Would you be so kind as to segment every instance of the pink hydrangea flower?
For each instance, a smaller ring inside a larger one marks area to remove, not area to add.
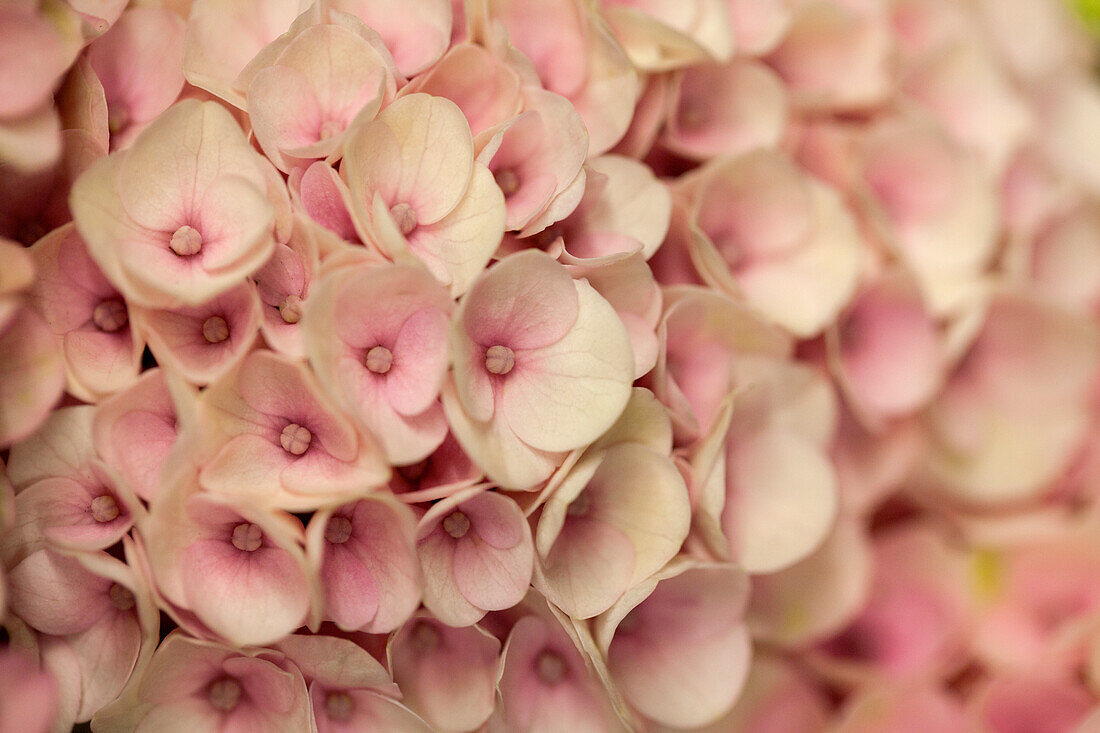
[[[520,232],[524,236],[538,231],[568,215],[577,206],[586,177],[581,167],[588,152],[587,133],[582,120],[568,100],[554,93],[532,87],[526,87],[520,90],[524,111],[497,127],[481,133],[476,140],[479,160],[486,163],[505,197],[506,229]]]
[[[379,439],[389,460],[401,466],[422,460],[439,446],[448,430],[438,396],[447,371],[449,357],[446,340],[453,303],[445,288],[419,266],[405,265],[343,267],[322,279],[310,301],[304,324],[306,350],[319,377],[329,393],[346,405],[360,422]]]
[[[342,630],[387,633],[401,626],[415,611],[421,599],[421,584],[414,545],[415,519],[410,510],[386,496],[372,496],[354,503],[316,513],[307,528],[306,541],[307,554],[322,587],[323,607],[314,608],[315,616],[332,621]]]
[[[606,611],[621,595],[659,570],[678,552],[688,532],[691,514],[683,478],[664,450],[635,442],[624,442],[602,450],[594,449],[560,482],[541,509],[536,532],[537,560],[535,586],[555,605],[574,618],[587,618]]]
[[[267,197],[267,164],[249,146],[239,127],[226,110],[216,103],[187,100],[176,104],[145,129],[127,149],[100,160],[75,182],[71,202],[76,223],[92,255],[108,279],[132,302],[150,307],[198,305],[223,292],[264,263],[275,244],[272,234],[273,208]]]
[[[147,519],[139,528],[148,556],[149,567],[157,588],[184,627],[222,638],[237,646],[268,644],[282,638],[306,622],[315,591],[302,546],[304,530],[297,518],[277,512],[235,507],[213,495],[196,492],[184,478],[160,494]]]
[[[202,452],[208,456],[197,477],[204,489],[267,506],[301,510],[342,503],[368,493],[385,483],[389,473],[371,439],[358,430],[322,392],[315,377],[302,364],[268,351],[256,351],[248,355],[236,369],[204,392],[201,418],[194,427]]]
[[[250,283],[243,283],[197,306],[184,306],[172,309],[152,309],[134,306],[135,326],[148,342],[150,350],[159,363],[177,372],[193,384],[204,385],[217,379],[233,368],[255,344],[260,327],[261,307],[256,290]]]
[[[261,66],[255,59],[250,66],[251,78],[247,91],[247,108],[256,138],[267,155],[283,172],[316,158],[338,159],[341,155],[346,130],[353,125],[371,120],[381,105],[392,100],[396,87],[392,58],[369,28],[346,21],[340,23],[325,23],[292,30],[265,49],[260,56],[268,64]]]
[[[476,729],[488,719],[494,707],[501,643],[479,627],[450,628],[423,612],[416,615],[391,638],[387,651],[395,681],[404,694],[404,702],[437,730],[450,731],[463,731]],[[459,675],[453,673],[459,667],[464,672]]]
[[[17,492],[15,503],[17,526],[3,541],[5,559],[21,558],[46,546],[85,551],[106,549],[119,541],[134,523],[137,503],[132,494],[116,482],[107,466],[96,456],[91,437],[93,406],[81,406],[55,411],[39,431],[13,448],[8,471]]]
[[[40,633],[44,666],[52,671],[59,684],[62,710],[71,715],[73,722],[87,722],[100,709],[117,697],[135,670],[141,671],[153,651],[159,630],[159,619],[152,601],[140,578],[125,564],[103,553],[85,554],[70,557],[41,549],[23,560],[13,569],[9,579],[12,588],[11,611]],[[44,597],[39,588],[49,585],[50,594]]]
[[[400,98],[381,112],[377,119],[358,128],[347,142],[340,173],[349,186],[357,228],[363,240],[375,242],[382,252],[395,259],[410,249],[455,296],[464,293],[495,251],[504,229],[505,209],[503,197],[486,166],[475,161],[472,133],[460,110],[449,100],[424,94],[413,94]]]
[[[37,276],[31,297],[54,333],[65,359],[67,375],[67,390],[72,394],[93,402],[130,384],[137,378],[144,341],[132,327],[129,308],[122,296],[104,277],[88,254],[85,244],[71,225],[65,225],[43,238],[30,250],[36,264]]]
[[[191,638],[177,631],[169,635],[158,648],[144,674],[137,677],[121,699],[97,716],[97,729],[151,731],[185,728],[193,730],[265,730],[284,732],[307,730],[311,727],[309,697],[302,674],[294,664],[281,664],[282,656],[259,648],[243,653],[217,643]]]
[[[531,251],[510,256],[489,270],[462,300],[454,316],[451,339],[454,362],[453,380],[443,389],[444,406],[457,439],[492,480],[507,488],[527,488],[544,479],[561,460],[554,455],[587,445],[613,424],[628,401],[633,372],[633,356],[626,330],[610,305],[583,281],[573,280],[565,269],[543,253]],[[530,282],[540,282],[538,290],[529,287]]]
[[[703,161],[717,155],[740,155],[759,147],[773,149],[782,141],[789,117],[788,91],[777,74],[764,64],[752,58],[737,58],[723,65],[710,64],[694,66],[676,77],[671,91],[665,128],[660,138],[661,145],[678,154]]]
[[[834,190],[800,171],[791,160],[777,153],[755,151],[730,161],[718,160],[679,185],[694,186],[691,226],[694,236],[691,258],[703,279],[713,287],[743,298],[777,324],[802,338],[816,335],[833,320],[855,291],[859,262],[860,235],[854,219]]]
[[[598,19],[593,8],[574,0],[567,2],[519,2],[515,0],[493,0],[486,4],[486,18],[475,17],[477,24],[471,33],[502,56],[508,53],[505,43],[511,44],[528,57],[544,88],[569,99],[582,117],[588,130],[590,154],[598,155],[608,151],[628,129],[638,85],[637,73],[623,49]],[[507,41],[502,40],[492,21],[501,22],[508,33]]]
[[[253,276],[262,305],[262,318],[260,326],[265,342],[274,350],[301,359],[305,354],[302,330],[299,324],[303,316],[305,304],[312,290],[314,275],[319,267],[319,240],[321,236],[316,227],[301,217],[296,217],[290,239],[285,244],[277,243],[271,258]]]
[[[435,504],[420,520],[417,533],[417,552],[423,577],[424,605],[442,622],[452,626],[469,626],[480,620],[486,611],[508,609],[520,602],[530,586],[534,553],[530,527],[516,503],[502,494],[474,487],[459,492]]]

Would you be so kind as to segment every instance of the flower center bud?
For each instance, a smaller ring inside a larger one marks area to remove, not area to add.
[[[372,372],[378,374],[385,374],[390,370],[393,360],[393,354],[388,348],[379,345],[372,348],[368,351],[365,362],[368,369]]]
[[[106,494],[94,498],[91,502],[90,507],[91,514],[94,520],[99,523],[104,523],[111,522],[119,516],[120,510],[114,497]]]
[[[549,685],[555,685],[563,679],[566,671],[566,665],[565,661],[559,653],[550,649],[544,649],[538,656],[536,662],[536,671],[540,680]]]
[[[101,331],[107,333],[117,332],[127,325],[128,318],[125,303],[117,299],[108,299],[100,302],[93,311],[92,318],[93,324]]]
[[[207,691],[209,702],[214,708],[226,712],[232,711],[236,707],[242,691],[239,683],[233,678],[226,677],[216,680],[210,684]]]
[[[174,232],[169,243],[170,248],[177,256],[191,256],[196,254],[201,250],[202,244],[202,236],[197,230],[188,225],[183,225]]]
[[[246,552],[253,552],[260,548],[262,541],[262,531],[260,527],[251,523],[246,522],[238,524],[234,527],[232,535],[232,544],[239,550]]]
[[[444,530],[453,538],[459,539],[465,536],[469,531],[471,524],[467,516],[458,510],[448,515],[442,522]]]
[[[490,373],[498,375],[504,375],[509,373],[513,369],[515,361],[514,356],[514,352],[508,347],[500,345],[493,345],[486,351],[485,362],[485,367]]]
[[[212,316],[203,323],[202,331],[204,339],[209,343],[214,344],[220,343],[229,338],[229,330],[227,322],[220,316]]]
[[[348,518],[341,516],[333,516],[329,520],[325,530],[325,538],[329,543],[336,544],[342,544],[348,541],[352,533],[352,523]]]
[[[112,606],[119,610],[125,611],[134,607],[135,603],[135,598],[132,592],[127,588],[117,583],[113,583],[109,589],[109,596]]]
[[[494,173],[494,177],[498,186],[506,197],[511,195],[517,191],[519,187],[519,179],[514,169],[507,168]]]
[[[351,715],[353,708],[353,703],[349,695],[344,692],[331,692],[326,697],[325,706],[326,712],[329,718],[337,721],[346,721]]]
[[[293,455],[299,456],[306,452],[310,445],[312,437],[311,432],[305,427],[295,423],[290,423],[283,428],[280,435],[280,443],[284,450]]]
[[[418,222],[416,212],[407,203],[399,203],[390,208],[390,212],[391,216],[398,227],[402,234],[408,234],[417,226]]]
[[[295,324],[299,322],[302,312],[302,301],[299,295],[287,295],[287,297],[279,307],[280,314],[284,322],[291,324]]]
[[[319,140],[326,140],[339,134],[344,131],[344,127],[338,120],[326,120],[320,127],[318,135],[319,135]]]

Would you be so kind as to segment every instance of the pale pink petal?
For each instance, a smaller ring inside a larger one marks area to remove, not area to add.
[[[305,8],[299,0],[250,0],[244,3],[227,0],[197,0],[192,6],[185,43],[183,70],[189,82],[243,108],[244,102],[243,89],[233,88],[238,75],[263,47],[289,29],[293,21]]]
[[[565,457],[565,453],[551,453],[535,449],[520,441],[503,420],[495,419],[485,422],[478,421],[466,412],[452,380],[447,380],[442,391],[442,401],[447,420],[455,437],[463,449],[488,477],[503,488],[522,490],[530,489],[548,477]]]
[[[458,107],[446,99],[423,94],[414,94],[399,99],[383,110],[375,121],[360,128],[348,142],[345,158],[348,181],[354,196],[370,201],[363,191],[380,192],[390,208],[401,203],[411,208],[417,225],[435,224],[454,209],[469,184],[473,163],[473,144],[469,126]]]
[[[451,6],[447,0],[415,0],[411,2],[397,2],[393,0],[336,0],[333,5],[336,9],[356,15],[379,34],[392,54],[399,70],[406,76],[411,76],[424,70],[440,58],[450,43],[452,28]]]
[[[501,646],[499,641],[477,627],[451,629],[425,616],[417,616],[408,622],[389,642],[394,678],[404,694],[403,702],[424,717],[426,721],[443,730],[468,730],[478,727],[489,717],[494,706],[496,674]],[[454,675],[455,665],[461,665],[464,674]]]
[[[437,64],[411,81],[404,93],[421,92],[450,99],[457,104],[465,116],[475,136],[519,113],[522,102],[520,95],[520,79],[518,73],[478,44],[462,43],[452,47]]]
[[[722,66],[698,66],[685,71],[676,88],[676,106],[671,112],[666,130],[660,141],[676,153],[700,160],[719,154],[738,155],[758,147],[773,148],[779,143],[787,122],[787,95],[781,80],[763,64],[750,59],[739,59]]]
[[[713,721],[731,709],[744,683],[750,666],[751,644],[746,630],[737,617],[748,591],[747,578],[732,566],[711,565],[684,569],[680,574],[661,580],[641,599],[633,599],[629,607],[613,612],[619,620],[613,636],[605,641],[608,668],[627,699],[645,715],[667,725],[679,727],[696,727]]]
[[[30,308],[22,307],[15,313],[10,321],[0,327],[0,371],[4,376],[0,383],[0,445],[8,445],[29,435],[44,421],[61,394],[65,378],[62,358],[47,324]]]
[[[515,371],[506,377],[502,392],[502,407],[509,426],[522,441],[535,448],[551,451],[567,450],[585,445],[595,439],[614,423],[626,405],[633,379],[633,352],[625,328],[611,306],[588,285],[577,281],[578,316],[569,332],[554,344],[536,349],[517,351]]]
[[[225,538],[199,541],[188,547],[181,556],[181,569],[187,599],[198,616],[227,638],[241,644],[270,642],[282,637],[304,621],[309,602],[307,581],[299,561],[283,548],[272,544],[250,553],[238,550],[230,541],[231,527]]]
[[[91,45],[87,57],[104,89],[107,105],[112,148],[125,147],[141,129],[176,100],[184,83],[182,68],[185,25],[178,15],[164,8],[133,8],[123,14],[110,30]]]
[[[749,439],[731,438],[727,477],[728,495],[723,522],[736,557],[749,572],[772,572],[789,565],[809,554],[825,539],[837,511],[837,493],[835,473],[824,452],[797,436],[774,429]]]

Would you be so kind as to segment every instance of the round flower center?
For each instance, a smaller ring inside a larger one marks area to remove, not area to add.
[[[560,654],[555,651],[548,649],[544,649],[538,656],[536,662],[536,671],[539,679],[548,685],[555,685],[561,681],[565,674],[566,670],[566,665],[565,661]]]
[[[417,226],[418,222],[416,212],[407,203],[399,203],[390,208],[390,214],[402,234],[408,234]]]
[[[458,510],[448,515],[442,522],[444,530],[453,538],[459,539],[465,536],[469,531],[471,524],[467,516]]]
[[[94,498],[91,502],[90,507],[91,514],[94,520],[99,523],[104,523],[111,522],[119,516],[120,510],[114,497],[106,494]]]
[[[261,528],[254,524],[245,522],[235,526],[232,535],[232,544],[239,550],[246,552],[253,552],[260,548],[263,536]]]
[[[386,374],[390,369],[393,362],[393,354],[388,348],[379,345],[372,348],[368,351],[365,362],[368,369],[372,372],[378,374]]]
[[[285,323],[292,324],[298,323],[301,317],[302,311],[302,301],[300,297],[292,294],[287,296],[283,302],[279,307],[280,314]]]
[[[319,140],[326,140],[339,134],[344,131],[344,127],[338,120],[326,120],[320,127],[318,135],[319,135]]]
[[[135,598],[132,592],[127,588],[117,583],[113,583],[109,589],[109,596],[112,606],[119,610],[128,610],[134,607],[135,603]]]
[[[519,179],[514,169],[507,168],[494,173],[494,177],[500,189],[506,197],[511,195],[517,191],[519,187]]]
[[[229,328],[225,319],[220,316],[212,316],[203,323],[202,331],[204,339],[209,343],[214,344],[224,342],[229,336]]]
[[[170,249],[177,255],[182,257],[195,255],[201,250],[202,244],[202,236],[197,230],[188,225],[183,225],[174,232],[169,243]]]
[[[325,530],[325,538],[329,543],[336,544],[342,544],[348,541],[352,533],[352,523],[347,517],[339,516],[334,516],[330,518]]]
[[[108,333],[116,332],[126,326],[128,319],[125,303],[117,299],[109,299],[100,302],[93,311],[92,318],[93,323],[100,331]]]
[[[293,455],[299,456],[306,452],[310,445],[312,437],[311,432],[305,427],[295,423],[290,423],[283,428],[280,435],[280,443],[284,450]]]
[[[214,708],[226,712],[233,710],[238,703],[242,691],[240,685],[235,679],[226,677],[213,681],[207,691],[209,702]]]
[[[331,719],[339,721],[346,721],[350,716],[353,709],[353,704],[349,695],[344,692],[331,692],[326,696],[325,707],[327,715]]]
[[[490,373],[498,375],[504,375],[509,373],[513,368],[515,363],[514,352],[508,347],[500,345],[493,345],[486,351],[485,362],[485,367]]]

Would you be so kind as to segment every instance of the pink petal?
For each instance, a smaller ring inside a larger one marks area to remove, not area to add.
[[[438,728],[465,730],[476,728],[488,718],[494,706],[496,673],[501,643],[477,627],[451,629],[421,616],[410,621],[391,641],[392,662],[394,678],[404,694],[404,702]],[[452,674],[457,663],[466,671],[461,675]]]
[[[53,337],[44,321],[29,307],[21,307],[7,324],[0,326],[0,372],[6,376],[0,383],[0,445],[8,445],[30,434],[43,422],[60,395],[64,382],[64,367]]]
[[[614,423],[626,405],[633,379],[633,351],[625,329],[612,307],[589,286],[578,282],[576,288],[578,307],[577,319],[567,334],[555,343],[530,350],[517,352],[514,372],[505,377],[501,404],[509,426],[527,445],[543,450],[558,451],[580,447],[594,440]]]
[[[58,635],[77,633],[87,630],[112,610],[107,589],[112,581],[91,572],[75,559],[45,550],[41,550],[26,558],[12,570],[8,578],[11,592],[9,601],[12,611],[29,624],[44,633]]]
[[[181,558],[181,569],[187,600],[198,617],[237,644],[263,644],[280,638],[301,624],[307,613],[309,601],[308,585],[299,563],[290,553],[278,546],[263,547],[251,554],[238,551],[227,539],[213,540],[195,542],[185,550]]]

